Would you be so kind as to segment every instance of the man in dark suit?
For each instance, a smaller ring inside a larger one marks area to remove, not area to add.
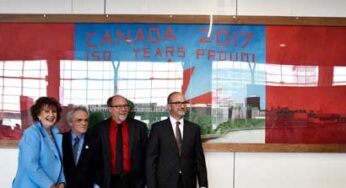
[[[103,158],[103,171],[104,175],[103,182],[104,188],[145,188],[145,153],[147,141],[147,129],[146,124],[137,120],[128,117],[129,111],[129,105],[127,99],[120,95],[116,95],[109,98],[107,102],[108,110],[111,116],[109,119],[102,121],[95,126],[95,133],[101,141]]]
[[[184,96],[179,92],[173,92],[168,96],[167,105],[170,115],[168,119],[153,124],[151,130],[147,148],[146,166],[147,188],[197,188],[196,176],[200,187],[208,187],[206,164],[200,136],[200,129],[198,125],[183,119],[186,112],[186,103]]]
[[[102,168],[101,157],[100,142],[96,138],[91,135],[87,133],[88,125],[88,112],[86,108],[82,106],[77,106],[72,108],[67,114],[67,121],[71,127],[71,131],[63,134],[63,154],[64,170],[66,181],[66,188],[97,188],[101,187]]]

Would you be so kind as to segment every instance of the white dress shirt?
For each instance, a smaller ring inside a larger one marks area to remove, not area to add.
[[[181,133],[181,137],[183,141],[183,133],[184,121],[182,117],[180,120],[177,120],[171,116],[169,118],[171,123],[174,134],[176,137],[176,131],[175,126],[176,128],[176,122],[179,121],[180,123],[179,128]]]

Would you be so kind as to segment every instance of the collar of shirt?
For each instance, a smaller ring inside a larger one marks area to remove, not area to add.
[[[183,138],[184,122],[183,118],[182,118],[179,120],[177,120],[171,116],[169,116],[169,119],[171,123],[174,134],[175,135],[176,135],[175,126],[176,126],[176,122],[179,121],[180,123],[179,127],[180,129],[181,134],[181,138]]]
[[[72,130],[71,132],[72,146],[74,144],[75,140],[76,136],[77,137],[73,132]],[[84,134],[81,134],[79,137],[80,140],[79,141],[80,144],[83,140],[84,142]]]
[[[113,126],[117,127],[119,123],[118,124],[115,120],[111,119],[111,126]],[[119,124],[121,124],[123,128],[128,126],[126,119],[125,121],[124,121],[121,123]]]

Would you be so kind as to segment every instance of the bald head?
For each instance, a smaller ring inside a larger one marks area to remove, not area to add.
[[[115,95],[111,97],[107,100],[107,102],[108,110],[111,115],[111,118],[118,123],[121,123],[126,120],[129,112],[129,106],[126,98],[120,95]]]

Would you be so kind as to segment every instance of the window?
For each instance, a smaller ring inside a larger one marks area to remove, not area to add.
[[[36,61],[0,61],[0,102],[0,119],[3,120],[7,119],[6,123],[7,122],[19,122],[20,118],[19,111],[20,113],[20,96],[26,96],[35,100],[39,97],[46,95],[47,82],[45,79],[47,75],[47,62],[44,60],[38,60]]]
[[[266,73],[267,85],[276,86],[296,86],[300,87],[313,86],[317,86],[318,82],[318,66],[308,66],[286,65],[266,64]]]
[[[130,100],[137,104],[149,103],[150,104],[156,103],[158,105],[166,105],[167,98],[168,94],[174,91],[181,91],[182,86],[183,82],[183,68],[181,62],[129,62],[121,61],[118,66],[118,88],[118,93],[125,96]]]
[[[344,66],[336,66],[334,67],[333,82],[333,86],[337,86],[346,85],[346,67]]]
[[[113,95],[114,91],[114,72],[113,63],[115,62],[105,61],[61,61],[60,65],[61,77],[60,81],[61,91],[61,103],[65,105],[72,104],[79,104],[83,105],[92,104],[105,104],[108,98]]]
[[[219,61],[213,62],[212,69],[212,81],[213,101],[213,105],[226,107],[234,105],[238,103],[243,103],[244,99],[247,95],[247,87],[250,85],[265,85],[265,64],[235,61]]]

